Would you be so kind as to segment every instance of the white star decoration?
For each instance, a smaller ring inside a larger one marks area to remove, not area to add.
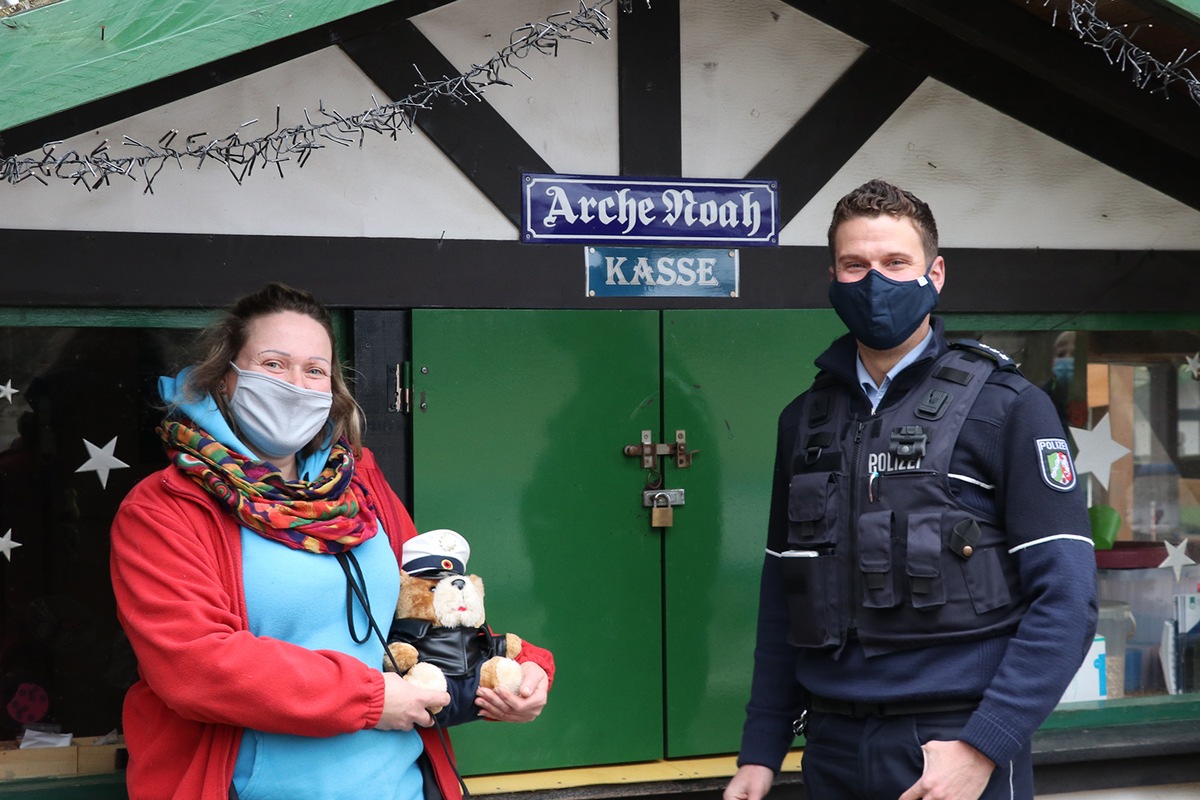
[[[20,391],[12,387],[11,379],[9,379],[5,385],[0,386],[0,399],[7,399],[12,405],[12,396]]]
[[[1186,357],[1187,363],[1193,379],[1200,380],[1200,351],[1196,355]]]
[[[85,439],[83,441],[88,450],[89,456],[88,460],[75,471],[77,472],[96,471],[103,489],[105,489],[109,471],[113,469],[128,468],[128,464],[116,458],[113,454],[118,437],[113,437],[102,449]]]
[[[1079,451],[1075,459],[1076,473],[1090,472],[1107,491],[1112,463],[1128,454],[1131,450],[1112,439],[1110,417],[1106,415],[1092,430],[1070,428]]]
[[[1162,542],[1165,544],[1168,554],[1167,558],[1159,565],[1159,568],[1171,567],[1174,570],[1176,582],[1180,580],[1182,567],[1197,563],[1186,555],[1187,540],[1185,539],[1176,545],[1169,542]]]
[[[0,550],[7,560],[11,562],[11,552],[14,548],[22,546],[22,544],[11,539],[12,531],[10,528],[3,537],[0,537]]]

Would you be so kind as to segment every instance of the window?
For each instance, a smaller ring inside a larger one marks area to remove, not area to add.
[[[1067,431],[1081,485],[1086,494],[1097,553],[1101,641],[1084,663],[1068,700],[1137,698],[1200,692],[1200,567],[1200,498],[1200,331],[1096,330],[1045,331],[977,330],[951,332],[951,338],[975,338],[1007,352],[1019,363],[1022,373],[1051,396]]]
[[[108,566],[109,526],[119,503],[136,482],[166,463],[155,429],[161,417],[156,386],[158,376],[177,368],[194,336],[192,330],[162,327],[80,327],[77,322],[90,316],[78,311],[71,326],[28,326],[21,318],[0,319],[0,538],[0,706],[0,741],[13,740],[29,728],[89,737],[120,729],[121,704],[126,688],[136,680],[136,662],[116,618]]]

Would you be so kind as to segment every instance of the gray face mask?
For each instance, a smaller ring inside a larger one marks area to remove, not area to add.
[[[229,406],[245,442],[261,456],[278,458],[294,455],[312,440],[328,421],[332,402],[332,393],[301,388],[260,372],[242,370],[230,363],[238,378]]]

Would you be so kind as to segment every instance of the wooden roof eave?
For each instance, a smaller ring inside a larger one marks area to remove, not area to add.
[[[5,130],[203,65],[386,3],[390,0],[262,0],[250,5],[241,0],[143,0],[134,4],[120,0],[66,0],[5,18],[0,26],[0,98],[0,130]]]

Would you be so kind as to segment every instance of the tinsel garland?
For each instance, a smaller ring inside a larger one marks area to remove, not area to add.
[[[372,96],[373,106],[357,114],[343,115],[319,102],[316,121],[304,109],[304,123],[285,127],[281,124],[281,109],[277,107],[274,131],[252,139],[242,139],[243,129],[259,121],[249,120],[227,135],[214,137],[203,131],[181,137],[177,129],[168,130],[155,144],[146,144],[125,134],[122,144],[142,151],[132,156],[113,156],[107,138],[88,154],[73,150],[58,155],[59,141],[43,144],[41,157],[8,157],[0,167],[0,179],[14,185],[32,179],[48,186],[48,178],[66,181],[93,190],[110,185],[112,178],[125,177],[137,181],[139,171],[145,182],[143,193],[153,193],[153,180],[169,162],[183,168],[185,160],[194,160],[198,169],[209,159],[225,166],[239,185],[256,169],[273,165],[282,177],[284,164],[293,161],[301,169],[313,153],[331,142],[345,146],[362,145],[368,133],[388,134],[395,140],[401,130],[412,133],[416,115],[438,101],[478,102],[485,87],[511,84],[501,76],[510,68],[529,78],[516,62],[534,52],[556,56],[561,41],[591,42],[610,38],[609,17],[603,10],[613,0],[600,0],[591,6],[580,0],[578,13],[566,11],[551,15],[545,21],[526,24],[514,30],[507,45],[488,61],[454,77],[428,81],[414,64],[419,80],[416,91],[403,99],[381,104]]]

